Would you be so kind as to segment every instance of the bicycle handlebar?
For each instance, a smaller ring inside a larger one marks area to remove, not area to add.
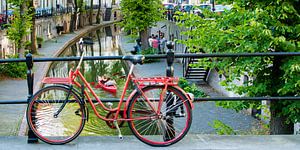
[[[128,56],[123,56],[122,58],[123,60],[127,60],[131,61],[134,65],[138,64],[142,65],[144,63],[145,57],[144,55],[133,55]],[[83,52],[80,59],[79,63],[76,68],[77,69],[79,69],[82,63],[83,59],[83,58],[85,51],[83,51]]]

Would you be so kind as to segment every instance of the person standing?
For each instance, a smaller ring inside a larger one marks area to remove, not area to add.
[[[140,38],[136,40],[136,45],[134,46],[134,50],[130,52],[134,55],[137,54],[139,54],[141,53],[141,39]]]
[[[152,36],[149,36],[148,43],[150,48],[152,48],[152,44],[153,38]]]
[[[160,37],[161,37],[160,34],[161,36],[160,32],[158,36],[156,36],[156,38],[158,41],[158,54],[161,54],[161,48],[160,45],[161,47],[160,42],[161,42]]]
[[[160,45],[161,53],[165,54],[163,53],[165,53],[165,46],[167,41],[164,36],[165,35],[161,35],[160,41]]]
[[[152,46],[155,50],[156,55],[158,52],[158,41],[156,37],[158,37],[156,36],[154,37],[153,38],[152,42]]]

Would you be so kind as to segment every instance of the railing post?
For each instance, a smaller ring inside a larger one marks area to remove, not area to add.
[[[171,140],[175,138],[175,129],[173,125],[174,123],[173,117],[176,112],[167,110],[170,108],[171,108],[174,102],[174,99],[169,99],[171,100],[166,100],[167,102],[166,106],[167,111],[166,116],[172,116],[167,119],[166,121],[168,125],[166,131],[165,135],[164,140],[167,141]],[[174,49],[173,43],[170,41],[168,41],[166,45],[168,49],[166,53],[167,55],[167,63],[166,76],[169,77],[173,77],[174,75],[174,69],[173,65],[175,58],[174,52],[173,47]],[[172,98],[174,96],[167,96],[165,97],[170,97]],[[171,94],[169,91],[167,93],[168,95]]]
[[[175,58],[174,52],[173,47],[174,49],[173,43],[170,41],[168,41],[166,45],[168,49],[166,53],[167,55],[167,68],[166,73],[167,77],[173,77],[174,75],[174,69],[173,65]]]
[[[29,103],[31,99],[31,98],[33,95],[33,89],[34,73],[32,72],[33,64],[33,58],[31,53],[28,53],[26,56],[27,73],[27,77],[28,91],[28,96],[27,103]],[[26,142],[31,143],[37,143],[38,141],[38,139],[33,132],[29,126],[28,133],[28,141]]]

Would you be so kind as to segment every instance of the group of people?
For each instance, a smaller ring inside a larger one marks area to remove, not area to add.
[[[165,53],[165,49],[167,40],[165,38],[163,32],[162,34],[158,35],[160,36],[152,34],[153,35],[149,36],[148,41],[149,47],[153,47],[151,48],[155,49],[155,53],[156,53],[160,54]]]
[[[161,54],[165,53],[166,42],[167,42],[166,38],[165,38],[163,33],[162,33],[158,35],[151,34],[153,35],[149,36],[148,41],[149,47],[154,49],[155,54]],[[136,54],[141,52],[141,39],[137,39],[136,41],[136,45],[134,46],[134,50],[130,52],[133,54]]]

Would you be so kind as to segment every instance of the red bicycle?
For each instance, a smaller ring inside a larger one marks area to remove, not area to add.
[[[105,121],[112,128],[117,129],[120,139],[122,139],[120,128],[125,121],[127,121],[132,132],[138,139],[147,144],[154,146],[167,146],[175,143],[179,141],[187,134],[192,122],[192,111],[193,106],[192,102],[193,98],[190,94],[185,93],[178,85],[178,78],[169,77],[135,78],[132,74],[135,64],[143,64],[144,56],[124,56],[122,60],[129,60],[132,64],[119,102],[117,108],[112,108],[112,103],[104,104],[97,96],[80,71],[80,67],[83,59],[83,53],[79,63],[75,70],[71,69],[67,78],[51,78],[47,77],[43,79],[43,83],[52,85],[44,87],[40,90],[32,97],[27,109],[27,117],[28,125],[39,139],[50,144],[65,144],[75,139],[80,134],[84,127],[86,119],[88,121],[88,113],[86,105],[90,104],[97,117]],[[125,102],[124,98],[130,81],[134,82],[135,88]],[[98,105],[107,112],[106,116],[101,115],[96,109]],[[93,103],[92,97],[96,98],[97,103]]]

